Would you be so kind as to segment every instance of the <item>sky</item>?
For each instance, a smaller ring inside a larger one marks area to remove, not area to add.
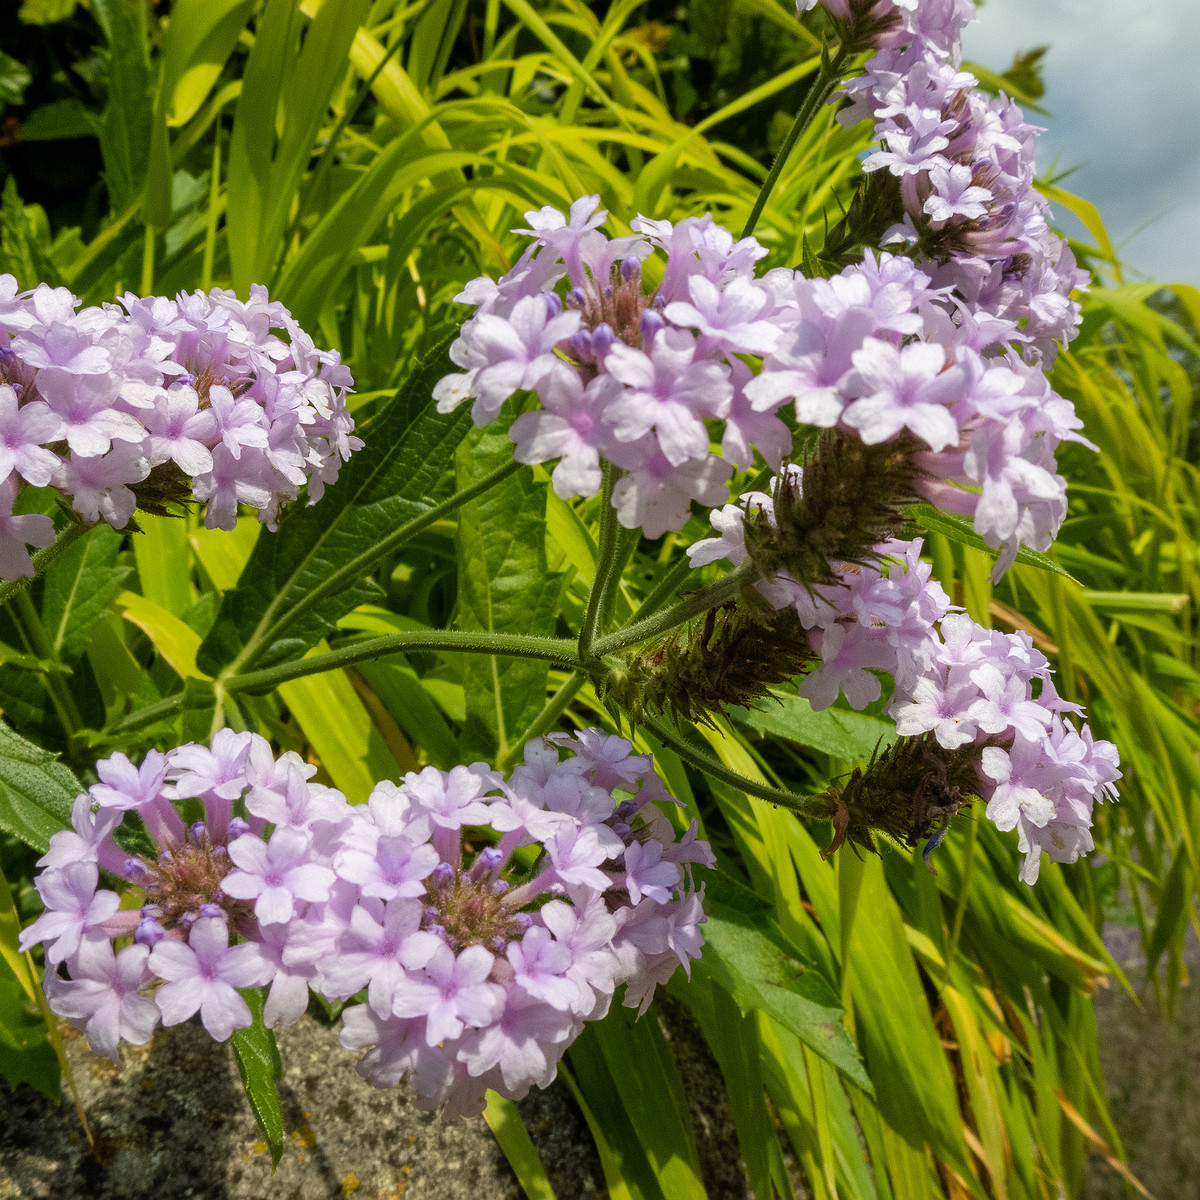
[[[1008,67],[1015,51],[1050,45],[1042,66],[1046,92],[1041,101],[1051,115],[1027,114],[1028,120],[1048,128],[1038,142],[1037,163],[1043,174],[1057,157],[1056,169],[1079,168],[1062,185],[1096,204],[1128,270],[1127,280],[1146,278],[1200,285],[1200,0],[987,0],[979,11],[979,20],[964,31],[964,57],[1000,72]],[[1065,230],[1074,235],[1079,229],[1066,214],[1055,212]]]

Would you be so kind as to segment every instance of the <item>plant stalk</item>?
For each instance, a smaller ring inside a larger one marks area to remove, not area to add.
[[[476,483],[406,522],[365,551],[325,577],[320,584],[272,621],[274,605],[268,609],[254,634],[222,675],[227,679],[250,664],[263,647],[271,643],[302,614],[321,600],[367,574],[381,559],[454,510],[494,487],[521,468],[522,464],[512,459]]]
[[[707,774],[728,784],[747,794],[765,800],[803,816],[811,807],[816,797],[809,797],[773,788],[767,785],[758,783],[726,767],[716,759],[697,748],[662,722],[654,718],[644,717],[639,723],[683,759]]]
[[[616,467],[605,460],[603,467],[602,505],[595,572],[578,640],[578,654],[580,661],[587,662],[592,658],[593,645],[602,628],[604,615],[607,607],[607,594],[614,585],[614,577],[620,574],[621,564],[617,553],[618,527],[615,511],[612,506],[612,497],[618,472]]]
[[[754,582],[759,576],[758,569],[750,559],[712,585],[690,593],[670,608],[630,624],[608,636],[598,639],[592,647],[593,655],[598,658],[660,635],[696,616],[735,598],[744,587]]]
[[[359,641],[324,654],[314,655],[258,670],[224,678],[220,683],[227,692],[263,693],[289,680],[340,668],[393,654],[424,650],[435,650],[540,659],[573,667],[578,665],[577,648],[573,640],[512,634],[449,630],[418,630]]]
[[[774,160],[741,234],[742,239],[750,236],[756,227],[767,202],[797,142],[840,81],[843,68],[850,54],[845,45],[840,46],[831,60],[823,52],[819,72],[809,89],[784,142]]]

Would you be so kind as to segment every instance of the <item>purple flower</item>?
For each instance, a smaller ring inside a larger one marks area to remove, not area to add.
[[[1043,826],[1055,816],[1055,805],[1042,791],[1054,782],[1053,773],[1047,766],[1037,745],[1018,737],[1009,751],[993,746],[985,746],[982,752],[982,771],[997,784],[987,804],[986,816],[1004,832],[1016,827],[1019,819],[1024,818],[1037,826]]]
[[[14,388],[0,384],[0,484],[16,471],[30,484],[40,487],[48,484],[58,460],[56,455],[44,448],[45,444],[58,440],[62,431],[62,420],[42,401],[35,401],[20,407]]]
[[[985,187],[972,185],[973,172],[967,164],[955,164],[948,166],[938,164],[931,167],[930,178],[935,193],[926,200],[923,210],[934,222],[943,222],[958,216],[972,221],[986,214],[988,204],[992,199],[992,193]]]
[[[12,515],[18,482],[11,476],[0,484],[0,579],[9,580],[34,576],[34,568],[26,546],[47,547],[55,541],[53,520],[41,514]]]
[[[664,846],[656,841],[644,845],[636,842],[627,845],[624,854],[624,881],[632,904],[637,905],[644,896],[665,904],[669,902],[680,881],[678,867],[673,863],[662,859]]]
[[[687,280],[690,302],[674,301],[665,307],[664,316],[673,323],[686,328],[694,328],[701,334],[733,352],[761,355],[772,351],[780,333],[779,327],[771,321],[757,318],[769,304],[769,294],[746,278],[734,278],[722,290],[703,276],[697,275]]]
[[[107,454],[114,439],[133,445],[140,443],[145,431],[136,418],[112,406],[118,391],[109,376],[79,377],[56,370],[44,370],[38,374],[38,390],[59,421],[60,434],[67,442],[73,457],[85,459]]]
[[[404,783],[407,790],[423,807],[436,826],[455,831],[463,826],[488,824],[489,807],[481,798],[494,788],[497,781],[489,772],[476,770],[462,765],[453,767],[449,773],[443,773],[432,767],[426,767],[419,774],[410,772],[404,776]]]
[[[221,918],[203,918],[193,923],[186,943],[170,940],[160,941],[149,954],[148,966],[155,975],[167,981],[156,993],[155,998],[165,1026],[179,1024],[199,1011],[204,1027],[215,1040],[225,1042],[236,1029],[251,1026],[253,1018],[249,1008],[236,989],[259,986],[268,979],[272,970],[257,946],[247,943],[229,946],[229,930]]]
[[[92,812],[92,796],[85,792],[76,798],[72,811],[72,829],[58,832],[51,836],[47,852],[36,862],[38,866],[47,869],[58,869],[78,862],[95,862],[113,872],[121,872],[126,855],[113,844],[112,832],[121,823],[122,815],[119,810],[101,808],[99,812]]]
[[[153,407],[142,412],[141,419],[148,432],[145,444],[147,457],[153,466],[172,459],[187,475],[198,475],[212,470],[212,455],[208,446],[215,440],[217,430],[213,412],[199,409],[199,398],[194,388],[186,385],[174,385],[161,394]]]
[[[382,1017],[391,1013],[397,990],[409,977],[409,973],[426,965],[445,945],[435,934],[421,930],[422,906],[417,900],[395,899],[384,905],[377,901],[368,901],[352,910],[348,927],[338,940],[335,955],[320,964],[323,987],[332,997],[347,998],[367,985],[369,1005]]]
[[[842,417],[846,424],[858,430],[864,442],[872,444],[888,440],[905,427],[922,438],[936,451],[958,443],[960,429],[948,408],[961,393],[965,375],[959,366],[947,366],[944,348],[934,344],[916,343],[900,349],[872,337],[851,358],[857,375],[854,389],[859,397],[850,404]]]
[[[577,985],[566,976],[574,961],[570,948],[555,939],[549,929],[535,926],[527,931],[521,941],[508,943],[507,958],[513,970],[515,983],[529,995],[561,1011],[569,1011],[578,994]]]
[[[711,361],[695,361],[695,338],[684,330],[664,329],[654,339],[649,353],[616,342],[605,358],[605,367],[626,389],[609,405],[604,414],[619,442],[635,442],[655,430],[664,457],[675,468],[693,459],[703,459],[708,453],[709,439],[702,418],[723,415],[733,398],[727,365]]]
[[[131,522],[138,501],[128,485],[144,480],[150,472],[150,465],[136,446],[118,443],[109,452],[97,456],[72,450],[70,458],[56,467],[53,485],[71,497],[72,507],[86,521],[94,523],[103,519],[117,529],[123,529]]]
[[[20,933],[19,944],[23,953],[39,942],[48,943],[45,952],[47,962],[55,965],[75,954],[85,933],[100,926],[118,911],[119,899],[115,892],[104,890],[98,891],[98,866],[91,862],[75,862],[60,869],[43,872],[35,881],[36,888],[47,910]]]
[[[89,1044],[94,1051],[120,1062],[119,1045],[122,1040],[138,1046],[148,1042],[159,1019],[159,1010],[153,1001],[140,995],[138,989],[151,978],[146,966],[149,949],[140,945],[129,945],[115,955],[108,937],[86,937],[71,961],[72,979],[58,981],[48,1002],[53,1011],[83,1025]]]
[[[466,1027],[481,1027],[493,1021],[504,1006],[503,992],[497,985],[486,982],[493,966],[493,956],[480,945],[469,946],[457,955],[447,946],[441,945],[425,966],[423,975],[412,975],[398,982],[393,993],[393,1014],[402,1017],[424,1017],[426,1021],[425,1041],[432,1047],[445,1040],[459,1037]]]
[[[228,895],[238,899],[255,900],[255,915],[263,925],[278,924],[290,921],[297,903],[327,900],[336,875],[330,868],[311,861],[312,839],[306,832],[292,827],[278,827],[267,844],[253,834],[247,834],[231,842],[228,848],[229,858],[238,868],[222,880],[221,887]]]

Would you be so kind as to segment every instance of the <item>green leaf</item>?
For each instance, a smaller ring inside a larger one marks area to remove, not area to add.
[[[43,25],[50,24],[65,20],[73,15],[80,0],[24,0],[18,12],[18,16],[21,21],[28,24]]]
[[[282,1076],[282,1064],[274,1034],[262,1022],[264,1000],[260,989],[240,991],[254,1017],[253,1026],[234,1031],[231,1040],[240,1076],[260,1130],[271,1151],[273,1167],[277,1167],[283,1152],[283,1113],[277,1085]]]
[[[22,103],[25,90],[33,79],[26,65],[0,50],[0,107],[7,105],[17,106]]]
[[[731,716],[761,733],[779,736],[838,758],[851,761],[869,759],[877,748],[885,748],[896,740],[895,724],[870,715],[836,707],[817,712],[813,710],[808,700],[798,695],[781,693],[758,701],[749,709],[732,707],[728,710]]]
[[[531,1200],[557,1200],[537,1151],[515,1103],[490,1089],[486,1095],[484,1118],[505,1155],[527,1197]]]
[[[0,721],[0,828],[41,852],[46,852],[52,834],[69,827],[73,802],[83,789],[71,771],[57,760],[56,756],[25,740]]]
[[[61,1095],[61,1075],[57,1057],[49,1040],[46,1023],[40,1016],[30,1011],[25,991],[5,961],[0,958],[0,1074],[12,1089],[21,1083],[28,1083],[56,1104]]]
[[[67,663],[76,663],[86,650],[92,629],[121,591],[131,573],[130,567],[118,565],[117,559],[123,537],[106,525],[102,524],[72,545],[46,572],[41,614],[46,636],[55,657]]]
[[[753,894],[719,884],[706,901],[705,946],[704,962],[713,979],[727,991],[744,1014],[760,1009],[794,1034],[868,1092],[872,1087],[854,1044],[842,1023],[842,1008],[830,984],[786,940],[766,908]],[[722,902],[713,896],[727,894],[734,903]]]
[[[4,185],[2,204],[0,208],[0,264],[5,272],[15,275],[21,289],[32,289],[42,282],[58,285],[62,282],[61,276],[48,255],[48,237],[42,238],[30,215],[41,212],[35,206],[25,207],[18,194],[15,177],[10,174]],[[41,213],[43,223],[46,214]]]
[[[520,472],[460,509],[457,545],[459,566],[458,627],[467,630],[502,631],[546,636],[553,633],[564,575],[548,571],[545,549],[546,484],[535,481],[530,472]],[[467,717],[460,744],[466,762],[473,756],[503,757],[514,738],[518,738],[544,705],[549,664],[529,660],[471,655],[463,657],[463,678],[467,702]],[[505,427],[497,424],[472,432],[457,453],[459,489],[468,487],[512,457],[512,446]]]
[[[277,532],[260,538],[242,572],[236,588],[225,595],[214,626],[197,653],[198,668],[215,677],[224,666],[242,654],[244,665],[260,665],[300,657],[323,637],[335,632],[337,619],[358,605],[379,600],[380,587],[366,578],[378,560],[381,542],[406,522],[430,510],[429,497],[471,422],[468,411],[439,415],[432,407],[432,387],[448,368],[446,340],[423,360],[387,408],[364,429],[364,443],[316,507],[290,509]],[[340,569],[347,577],[340,589],[311,602],[305,598]],[[284,629],[275,629],[281,616],[289,621]]]
[[[22,142],[49,141],[96,136],[96,127],[91,115],[80,100],[74,98],[66,98],[39,106],[21,123],[20,136]]]
[[[118,211],[126,208],[135,200],[143,182],[149,157],[152,122],[152,84],[149,61],[149,47],[145,4],[129,0],[92,0],[92,7],[108,42],[107,65],[108,101],[99,123],[98,132],[104,163],[104,176],[112,207]]]
[[[161,50],[162,73],[156,93],[144,208],[145,220],[159,230],[168,227],[172,216],[171,194],[172,164],[168,126],[183,124],[195,114],[219,76],[253,8],[253,0],[175,0]]]
[[[997,552],[988,547],[982,537],[976,533],[970,521],[960,515],[925,504],[910,506],[908,511],[911,518],[919,525],[931,531],[941,533],[953,542],[981,550],[995,557]],[[1075,583],[1079,582],[1057,562],[1048,556],[1023,545],[1017,551],[1016,561],[1064,577]]]
[[[637,1141],[667,1200],[706,1200],[690,1109],[682,1080],[668,1044],[652,1012],[639,1020],[630,1009],[615,1007],[604,1020],[590,1024],[588,1030],[599,1047]]]

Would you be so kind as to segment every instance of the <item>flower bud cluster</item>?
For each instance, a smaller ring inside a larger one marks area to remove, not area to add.
[[[257,508],[261,520],[274,529],[280,508],[308,484],[310,502],[317,500],[359,443],[344,398],[353,380],[336,351],[320,351],[284,308],[256,284],[247,303],[223,289],[168,298],[125,295],[119,303],[81,309],[69,290],[42,285],[22,293],[12,276],[0,275],[0,580],[33,574],[27,546],[47,546],[55,535],[50,517],[12,514],[21,485],[52,486],[64,494],[81,521],[127,528],[138,508],[159,513],[192,497],[206,503],[207,526],[233,529],[239,502]]]
[[[1057,862],[1072,862],[1094,847],[1090,832],[1094,802],[1115,796],[1119,757],[1113,744],[1095,740],[1087,724],[1070,720],[1083,710],[1057,696],[1048,661],[1023,631],[1006,634],[982,627],[955,608],[920,556],[922,540],[881,542],[878,563],[844,565],[834,582],[808,585],[783,574],[761,580],[756,586],[768,604],[794,609],[820,662],[804,679],[799,689],[816,710],[830,707],[841,693],[852,708],[861,709],[882,697],[881,676],[890,676],[894,685],[886,706],[902,738],[929,736],[954,759],[961,778],[963,747],[976,750],[977,793],[987,804],[987,816],[1002,830],[1018,829],[1020,849],[1026,854],[1020,877],[1030,884],[1036,881],[1042,850]],[[738,564],[746,559],[745,525],[748,512],[772,522],[775,518],[773,494],[748,493],[741,506],[727,505],[711,518],[721,536],[697,542],[689,551],[693,567],[724,558]],[[796,488],[803,484],[801,468],[791,467]]]
[[[700,954],[703,890],[692,882],[692,865],[714,862],[694,823],[680,839],[660,806],[673,801],[655,776],[650,756],[634,755],[629,741],[593,730],[528,742],[524,760],[507,781],[481,764],[407,774],[402,784],[381,783],[364,806],[350,806],[339,792],[311,782],[314,769],[290,752],[276,760],[258,735],[221,730],[209,748],[188,744],[164,754],[151,750],[139,769],[120,753],[98,763],[99,782],[75,802],[72,830],[54,834],[36,883],[46,911],[22,933],[21,946],[45,945],[50,1008],[84,1027],[93,1049],[116,1058],[121,1041],[144,1044],[160,1019],[170,1026],[197,1014],[211,1036],[221,1041],[253,1020],[239,989],[269,986],[263,1014],[267,1026],[299,1019],[313,991],[338,1002],[365,995],[344,1013],[343,1046],[365,1051],[357,1069],[379,1087],[411,1073],[421,1105],[455,1115],[481,1112],[488,1087],[515,1098],[554,1079],[558,1061],[585,1022],[603,1017],[622,983],[626,1006],[646,1008],[657,986]],[[131,856],[114,840],[127,812],[139,817],[154,851]],[[102,871],[119,881],[122,894],[99,886]]]
[[[792,445],[791,433],[778,414],[790,402],[800,424],[845,431],[869,446],[909,437],[923,476],[921,490],[932,502],[972,516],[990,546],[1004,549],[997,571],[1006,570],[1021,543],[1045,550],[1065,515],[1065,481],[1055,472],[1054,451],[1062,440],[1082,441],[1073,406],[1052,392],[1044,374],[1005,348],[1023,336],[1012,320],[981,317],[906,258],[872,254],[828,281],[781,268],[755,280],[754,264],[765,252],[752,238],[737,242],[708,216],[671,223],[637,218],[632,225],[642,235],[609,240],[601,232],[597,197],[576,201],[568,218],[550,208],[528,214],[535,243],[500,283],[477,278],[458,298],[477,307],[450,353],[465,372],[444,377],[434,393],[445,411],[472,397],[475,422],[487,424],[517,389],[533,390],[542,407],[519,416],[511,428],[517,459],[531,463],[559,459],[552,478],[559,495],[592,496],[600,489],[602,457],[624,470],[612,497],[620,522],[654,537],[686,523],[691,499],[713,506],[725,498],[731,463],[749,468],[756,450],[776,470]],[[643,287],[654,248],[666,254],[657,287]],[[723,421],[722,458],[712,455],[706,422]],[[745,360],[750,355],[763,363],[757,376]],[[568,289],[564,301],[554,289],[560,279]]]
[[[1026,122],[1019,107],[1005,96],[993,97],[979,89],[977,78],[961,69],[961,28],[975,13],[970,0],[898,0],[888,35],[874,41],[877,51],[862,74],[846,86],[855,103],[841,115],[845,124],[869,117],[883,146],[863,163],[865,171],[887,170],[899,181],[905,216],[884,240],[910,243],[936,286],[951,286],[979,318],[986,315],[1021,325],[1014,337],[1032,360],[1053,361],[1057,341],[1068,342],[1079,319],[1079,306],[1069,295],[1087,282],[1065,241],[1049,228],[1049,206],[1034,187],[1034,139],[1041,129]],[[822,0],[836,16],[848,0]],[[881,0],[875,7],[892,7],[891,0]],[[865,7],[849,0],[852,9]]]

